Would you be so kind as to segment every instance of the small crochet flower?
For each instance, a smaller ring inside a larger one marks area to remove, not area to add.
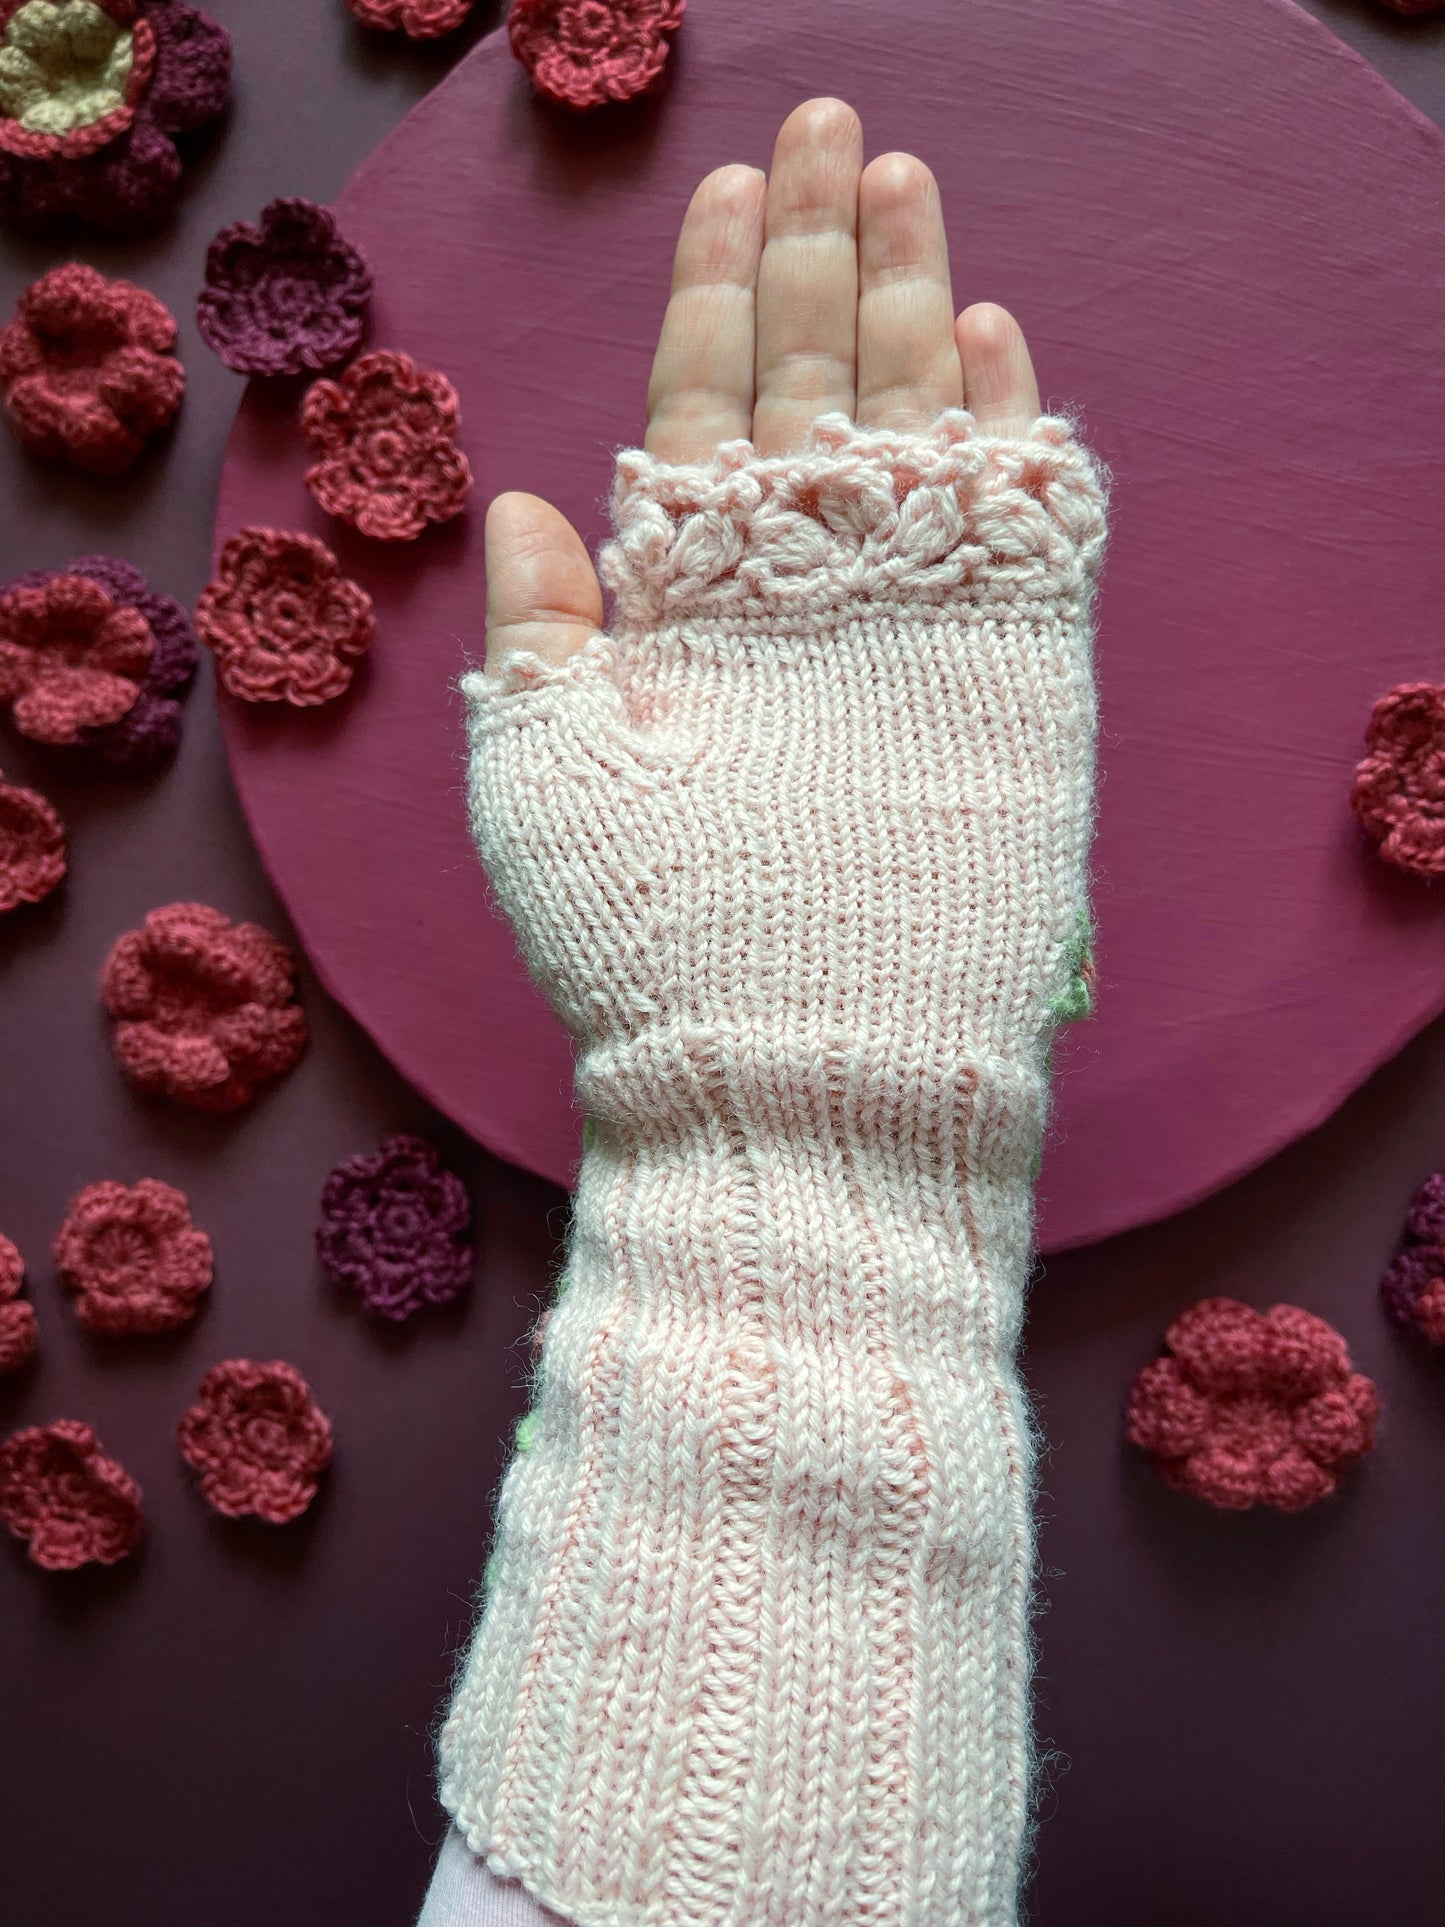
[[[1445,873],[1445,686],[1421,683],[1399,685],[1376,703],[1366,734],[1368,756],[1357,767],[1350,797],[1355,813],[1387,862],[1428,877]]]
[[[214,654],[219,680],[228,692],[241,700],[315,706],[335,699],[350,686],[357,662],[369,649],[375,628],[371,599],[358,584],[341,574],[336,557],[323,543],[308,535],[248,527],[229,539],[221,551],[215,578],[204,590],[196,612],[196,629]]]
[[[179,1421],[178,1436],[182,1457],[201,1474],[201,1493],[216,1510],[229,1517],[255,1515],[272,1524],[283,1524],[304,1512],[316,1493],[319,1475],[331,1460],[333,1447],[331,1423],[317,1406],[302,1375],[288,1363],[230,1359],[215,1365],[204,1377],[195,1402]]]
[[[184,0],[0,0],[0,220],[43,231],[75,220],[114,233],[134,233],[154,225],[167,214],[178,194],[182,163],[173,137],[192,133],[220,115],[229,94],[231,38],[214,20]]]
[[[322,1217],[317,1232],[317,1250],[323,1269],[333,1282],[358,1294],[370,1310],[389,1320],[401,1321],[426,1306],[442,1304],[457,1296],[470,1283],[473,1261],[468,1197],[460,1178],[443,1166],[435,1148],[417,1136],[397,1135],[388,1140],[376,1153],[355,1157],[337,1166],[328,1176],[322,1193]]]
[[[439,372],[418,369],[408,355],[379,350],[359,358],[337,381],[321,380],[309,389],[302,410],[302,427],[320,459],[305,473],[306,484],[324,510],[355,525],[364,534],[381,540],[411,540],[430,522],[445,522],[460,513],[473,481],[467,458],[455,445],[460,412],[453,384]]]
[[[1396,1324],[1435,1345],[1445,1346],[1445,1171],[1428,1178],[1414,1196],[1399,1246],[1381,1281],[1381,1297],[1387,1313]]]
[[[1337,1472],[1372,1449],[1380,1399],[1373,1381],[1352,1371],[1345,1341],[1327,1322],[1295,1306],[1277,1305],[1264,1315],[1227,1297],[1202,1300],[1177,1319],[1165,1335],[1169,1354],[1144,1367],[1133,1383],[1128,1409],[1128,1437],[1150,1455],[1163,1481],[1220,1509],[1246,1509],[1260,1502],[1286,1512],[1303,1509],[1335,1490]]]
[[[87,1330],[107,1335],[152,1334],[174,1330],[192,1319],[213,1277],[212,1245],[206,1234],[193,1225],[187,1197],[173,1186],[145,1178],[131,1188],[109,1180],[86,1186],[74,1199],[54,1243],[54,1258],[64,1284],[77,1294],[76,1315]]]
[[[70,1570],[92,1562],[110,1566],[132,1552],[140,1542],[143,1524],[140,1487],[118,1463],[105,1455],[91,1427],[74,1420],[62,1420],[44,1427],[22,1428],[0,1444],[0,1523],[18,1538],[28,1541],[31,1561],[48,1570]]]
[[[331,211],[307,199],[275,199],[263,209],[258,223],[240,221],[216,234],[207,252],[204,286],[197,303],[197,322],[202,338],[227,366],[246,375],[285,376],[325,368],[343,359],[359,343],[372,290],[371,272],[359,251],[343,238]]]
[[[400,30],[413,39],[435,38],[453,31],[465,22],[475,0],[347,0],[348,7],[360,25],[370,28],[388,30]]]
[[[142,926],[124,933],[113,946],[101,976],[101,1001],[113,1020],[112,1046],[125,1073],[140,1090],[210,1112],[231,1112],[252,1101],[257,1087],[293,1068],[308,1040],[305,1016],[294,1000],[295,959],[286,945],[255,923],[234,924],[215,908],[182,902],[151,911]]]
[[[63,880],[67,867],[65,831],[60,818],[48,801],[34,790],[0,780],[0,914],[44,900]]]
[[[168,426],[180,408],[186,373],[174,353],[177,324],[159,297],[124,280],[110,281],[89,266],[72,263],[51,270],[23,291],[14,317],[0,334],[0,385],[8,414],[22,444],[35,456],[60,461],[99,475],[115,476],[133,467],[149,440]]]
[[[507,24],[512,51],[528,70],[538,90],[553,101],[577,111],[630,99],[657,83],[667,60],[670,35],[681,25],[686,0],[514,0]]]
[[[20,1296],[24,1281],[24,1265],[20,1252],[8,1238],[0,1234],[0,1375],[10,1374],[18,1370],[34,1352],[37,1341],[37,1323],[33,1306]]]
[[[15,728],[32,740],[49,745],[84,745],[86,731],[116,724],[136,704],[155,644],[146,618],[136,608],[120,603],[91,577],[64,573],[23,581],[0,595],[0,703],[9,703]]]

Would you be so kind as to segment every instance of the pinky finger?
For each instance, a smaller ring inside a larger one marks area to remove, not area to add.
[[[1019,324],[1009,312],[997,304],[985,302],[972,305],[957,317],[954,331],[963,373],[966,405],[984,432],[1002,437],[1024,434],[1040,413],[1039,390],[1027,344]]]

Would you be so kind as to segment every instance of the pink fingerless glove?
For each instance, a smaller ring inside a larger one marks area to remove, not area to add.
[[[532,1442],[506,1473],[489,1595],[442,1737],[443,1797],[473,1850],[582,1927],[993,1927],[1013,1922],[1029,1807],[1030,1426],[1015,1361],[1030,1252],[1032,1171],[1045,1119],[1049,1036],[1081,1003],[1094,734],[1089,605],[1105,533],[1101,477],[1062,419],[1040,418],[1023,440],[992,439],[955,411],[919,435],[866,432],[830,416],[802,454],[765,458],[738,442],[697,468],[622,455],[603,575],[616,596],[615,625],[559,669],[514,652],[498,677],[468,676],[473,834],[530,967],[578,1043],[577,1089],[590,1120],[562,1294],[546,1333]]]

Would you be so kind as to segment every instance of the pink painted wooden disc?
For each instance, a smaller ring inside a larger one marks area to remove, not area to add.
[[[771,0],[697,0],[660,98],[592,118],[570,119],[538,103],[499,34],[484,42],[357,171],[337,210],[377,272],[372,338],[447,371],[459,387],[477,490],[467,521],[395,549],[367,542],[324,517],[306,495],[294,397],[247,393],[229,446],[216,533],[254,522],[321,533],[377,600],[378,644],[353,696],[319,714],[226,708],[231,764],[260,848],[322,978],[423,1093],[502,1156],[565,1182],[579,1141],[566,1039],[525,977],[467,842],[458,673],[483,647],[481,504],[507,486],[554,499],[592,540],[601,533],[612,449],[636,439],[678,218],[698,177],[725,161],[766,162],[777,122],[800,97],[832,91],[859,105],[871,153],[908,146],[936,169],[949,219],[957,299],[1001,299],[1026,324],[1048,406],[1081,407],[1086,437],[1115,471],[1113,544],[1101,600],[1102,780],[1097,869],[1101,1009],[1065,1043],[1041,1207],[1045,1245],[1077,1244],[1166,1213],[1209,1192],[1309,1129],[1445,1003],[1445,899],[1373,859],[1348,813],[1347,788],[1372,700],[1395,682],[1445,671],[1445,572],[1439,444],[1445,397],[1445,140],[1370,70],[1288,0],[1215,0],[1207,9],[1163,8],[1154,0],[919,0],[903,11],[863,0],[781,9]]]

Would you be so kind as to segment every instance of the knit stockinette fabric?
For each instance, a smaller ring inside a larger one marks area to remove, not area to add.
[[[504,1481],[486,1604],[442,1735],[443,1798],[473,1850],[581,1927],[994,1927],[1013,1922],[1030,1806],[1031,1431],[1015,1363],[1031,1244],[1031,1172],[1045,1121],[1048,1043],[1079,960],[1092,806],[1091,596],[1105,533],[1102,478],[1063,420],[1041,417],[1022,440],[991,438],[957,410],[920,435],[863,431],[829,416],[801,454],[766,458],[739,442],[698,468],[621,455],[604,570],[616,621],[560,668],[512,651],[495,677],[468,676],[474,839],[533,973],[576,1038],[578,1093],[590,1119],[562,1293],[545,1333],[534,1422]]]

